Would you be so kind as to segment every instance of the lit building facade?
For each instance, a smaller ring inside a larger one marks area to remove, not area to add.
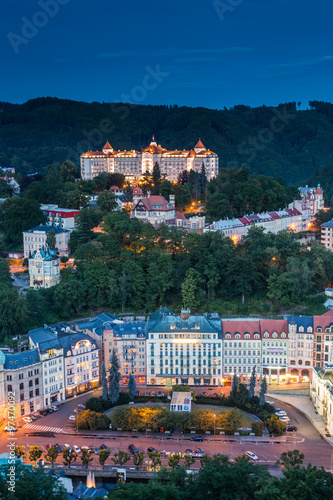
[[[147,354],[147,385],[164,385],[171,386],[175,384],[202,385],[217,386],[221,384],[222,372],[222,340],[221,321],[218,315],[192,316],[189,311],[182,311],[180,315],[176,315],[164,307],[152,315],[148,321],[146,350]]]
[[[321,224],[321,242],[325,247],[328,251],[333,251],[333,219],[325,223]]]
[[[313,348],[314,344],[313,321],[313,316],[296,316],[294,317],[288,317],[288,334],[289,338],[288,347],[288,363],[287,378],[286,382],[298,382],[307,381],[311,378],[313,362]]]
[[[14,394],[16,413],[17,418],[37,411],[43,408],[42,389],[42,367],[37,348],[17,353],[4,353],[0,350],[0,405],[3,411],[8,403],[8,396],[10,392]],[[5,415],[1,413],[1,419]]]
[[[59,208],[58,205],[48,204],[41,204],[41,209],[46,217],[47,218],[46,225],[63,229],[65,229],[70,231],[74,230],[76,225],[75,220],[79,214],[79,210],[67,209]]]
[[[324,367],[314,367],[312,370],[312,375],[310,396],[316,410],[324,419],[325,425],[329,434],[333,436],[333,365],[329,365]]]
[[[235,372],[242,383],[249,383],[253,367],[255,369],[257,380],[259,380],[262,373],[262,352],[260,328],[260,324],[259,320],[244,319],[240,320],[222,320],[223,339],[223,374],[224,382],[231,381]]]
[[[29,269],[30,287],[35,289],[44,288],[49,288],[56,285],[60,282],[60,258],[55,251],[53,251],[48,248],[45,250],[42,248],[35,251],[32,256],[28,258]]]
[[[171,181],[177,181],[179,174],[185,170],[189,172],[191,170],[201,172],[203,165],[204,167],[208,181],[218,175],[219,169],[219,159],[217,154],[206,148],[200,139],[192,150],[167,150],[156,143],[153,136],[153,139],[148,147],[144,148],[141,152],[135,150],[123,151],[113,149],[111,145],[107,142],[101,151],[89,151],[82,154],[80,159],[81,167],[81,176],[83,180],[91,179],[103,172],[118,173],[125,175],[126,179],[133,182],[139,180],[147,172],[152,173],[155,163],[159,164],[161,174]]]
[[[68,256],[70,252],[69,249],[70,231],[59,227],[54,227],[50,225],[41,225],[31,229],[23,232],[24,258],[28,258],[35,250],[41,249],[46,247],[47,243],[47,235],[52,229],[55,233],[55,241],[56,239],[55,248],[60,256]]]
[[[319,183],[316,187],[309,187],[307,186],[299,188],[300,193],[303,200],[305,200],[309,203],[310,209],[310,215],[312,220],[316,213],[320,210],[324,210],[324,202],[323,191]]]
[[[120,364],[120,385],[127,385],[128,383],[130,374],[132,374],[138,387],[146,384],[146,334],[147,322],[133,321],[135,322],[114,323],[106,325],[103,334],[104,342],[104,362],[107,371],[110,366],[110,358],[114,348]]]

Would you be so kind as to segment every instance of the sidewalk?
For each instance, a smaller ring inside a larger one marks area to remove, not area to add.
[[[299,396],[295,395],[291,396],[276,394],[273,392],[267,392],[267,397],[272,398],[285,403],[289,404],[297,409],[303,413],[307,417],[322,436],[327,442],[333,446],[333,437],[327,437],[325,431],[325,426],[324,422],[323,417],[318,414],[316,414],[313,405],[308,396],[300,395]]]

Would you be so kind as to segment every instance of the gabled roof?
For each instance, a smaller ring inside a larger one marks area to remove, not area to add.
[[[289,324],[295,323],[298,327],[302,326],[306,333],[306,331],[308,327],[312,327],[313,329],[313,317],[311,316],[287,316],[288,325]]]
[[[206,149],[202,142],[200,138],[199,139],[194,149]]]
[[[287,327],[287,322],[286,320],[266,319],[261,319],[260,322],[261,332],[263,333],[266,331],[270,333],[275,332],[279,333],[278,334],[283,332],[286,333],[288,332]]]
[[[243,336],[246,332],[250,334],[260,333],[260,329],[259,320],[252,321],[242,320],[236,320],[228,321],[222,320],[222,324],[223,334],[224,335],[228,333],[232,334],[235,333],[239,333]]]
[[[132,210],[136,210],[135,209],[139,204],[143,204],[145,207],[147,211],[151,211],[155,210],[162,211],[167,211],[174,210],[174,208],[172,204],[166,200],[163,196],[155,195],[156,196],[151,196],[148,198],[140,198],[137,204],[134,206]]]
[[[332,228],[333,226],[333,219],[329,221],[322,224],[321,223],[321,227],[322,227]]]
[[[103,150],[106,149],[113,149],[108,140],[107,141],[105,145],[104,144]]]

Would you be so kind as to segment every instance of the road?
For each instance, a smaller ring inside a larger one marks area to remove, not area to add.
[[[0,438],[0,453],[6,452],[8,443],[15,438],[16,444],[23,445],[28,449],[32,445],[40,445],[45,451],[47,444],[66,444],[82,446],[100,446],[103,442],[111,449],[111,457],[115,451],[128,449],[129,444],[135,444],[140,450],[145,451],[151,446],[160,451],[164,450],[168,452],[184,452],[188,448],[194,450],[198,447],[202,448],[206,454],[224,453],[233,458],[250,450],[259,457],[259,463],[263,465],[274,465],[282,452],[295,449],[299,449],[305,456],[304,464],[310,463],[330,470],[333,453],[333,449],[321,436],[311,423],[301,412],[287,404],[276,402],[275,406],[285,410],[290,418],[290,424],[298,426],[297,432],[287,433],[279,438],[263,438],[235,436],[222,436],[204,435],[204,442],[191,442],[189,435],[182,436],[175,434],[169,436],[165,434],[144,435],[119,431],[75,431],[73,422],[68,419],[73,414],[75,409],[82,410],[78,405],[83,403],[93,394],[89,393],[72,399],[59,406],[58,412],[39,418],[31,424],[20,422],[18,432],[12,437],[2,431]],[[92,464],[98,466],[98,459],[96,455]],[[99,395],[101,391],[94,391],[94,395]],[[62,464],[62,459],[58,457],[58,463]],[[269,400],[277,400],[270,395]],[[109,458],[107,462],[110,466],[112,463]],[[128,465],[133,466],[132,459]]]

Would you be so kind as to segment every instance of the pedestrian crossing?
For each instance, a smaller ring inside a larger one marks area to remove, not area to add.
[[[46,432],[61,433],[65,433],[65,430],[61,428],[53,427],[49,427],[41,425],[31,424],[33,423],[28,423],[24,425],[23,428],[28,429],[37,430],[41,432]]]

